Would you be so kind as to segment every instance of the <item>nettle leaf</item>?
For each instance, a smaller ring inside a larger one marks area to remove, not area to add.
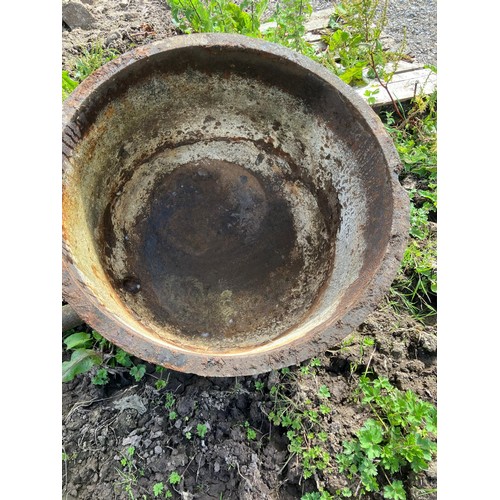
[[[64,341],[67,349],[86,348],[90,347],[91,343],[91,335],[87,333],[83,332],[79,332],[71,335],[67,337]]]
[[[100,356],[95,351],[88,349],[78,349],[73,352],[70,360],[62,363],[62,382],[68,382],[74,379],[78,375],[88,371],[95,365],[101,364],[102,360]]]

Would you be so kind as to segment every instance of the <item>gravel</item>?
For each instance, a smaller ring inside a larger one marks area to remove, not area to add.
[[[403,39],[406,28],[406,33],[407,53],[415,58],[415,61],[420,63],[437,65],[437,0],[389,0],[387,19],[388,23],[385,32],[399,42]]]
[[[399,43],[403,40],[406,29],[406,52],[414,58],[417,63],[437,65],[437,0],[389,0],[387,15],[387,24],[385,33],[393,38]],[[332,7],[336,2],[329,0],[312,0],[312,6],[315,11]]]

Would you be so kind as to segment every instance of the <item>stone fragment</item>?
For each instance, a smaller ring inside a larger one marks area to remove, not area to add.
[[[84,30],[92,29],[95,25],[95,20],[93,16],[89,13],[86,7],[79,3],[74,2],[70,2],[62,5],[62,18],[65,24],[71,29],[80,28]]]
[[[436,335],[432,334],[433,333],[422,332],[420,336],[420,344],[422,348],[422,349],[430,354],[435,354],[437,351],[437,339]]]

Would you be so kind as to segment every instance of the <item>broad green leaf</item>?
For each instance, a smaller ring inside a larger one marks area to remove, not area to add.
[[[64,341],[67,349],[85,348],[90,347],[91,343],[91,335],[87,333],[83,332],[77,332],[67,337]]]
[[[362,475],[370,476],[375,477],[377,474],[377,468],[375,464],[370,460],[364,459],[360,465],[359,469]]]
[[[70,360],[62,363],[62,382],[68,382],[74,379],[78,375],[88,371],[95,365],[99,365],[102,361],[101,357],[94,351],[89,349],[78,349],[73,352]]]
[[[359,441],[362,448],[369,448],[374,444],[378,444],[382,441],[383,437],[383,429],[379,423],[372,419],[368,419],[365,423],[363,427],[358,432]]]

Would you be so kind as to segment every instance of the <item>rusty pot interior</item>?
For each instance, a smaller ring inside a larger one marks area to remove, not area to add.
[[[125,55],[98,72],[66,106],[67,117],[63,182],[63,229],[65,257],[74,284],[113,327],[111,337],[120,344],[120,331],[154,345],[156,354],[165,350],[222,355],[266,352],[294,342],[310,341],[310,333],[343,318],[379,271],[393,233],[394,183],[392,167],[369,120],[335,85],[260,41],[228,43],[206,37],[187,43],[173,42]],[[153,361],[170,366],[172,359],[149,353]],[[121,341],[133,353],[147,357],[131,344]]]

